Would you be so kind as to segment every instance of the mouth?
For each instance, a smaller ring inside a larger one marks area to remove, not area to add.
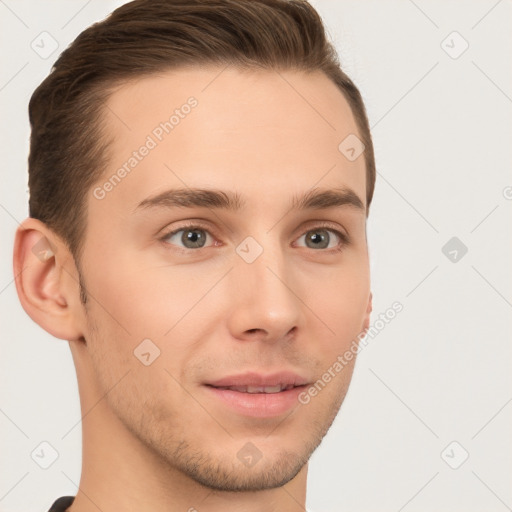
[[[214,386],[208,385],[220,390],[229,390],[236,391],[242,393],[246,393],[253,394],[258,393],[273,394],[278,393],[292,389],[300,386],[295,386],[291,384],[286,385],[282,385],[270,386]]]
[[[255,373],[247,373],[223,378],[213,382],[204,383],[203,386],[212,397],[216,398],[215,402],[223,408],[241,415],[256,418],[267,418],[279,416],[293,408],[300,405],[298,398],[299,394],[309,386],[309,380],[293,372],[280,372],[272,375],[266,375]]]

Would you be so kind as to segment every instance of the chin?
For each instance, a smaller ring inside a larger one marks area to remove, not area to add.
[[[182,469],[188,476],[203,486],[212,490],[224,492],[234,492],[263,491],[278,488],[283,486],[296,477],[307,461],[299,457],[295,454],[287,453],[281,453],[277,456],[273,456],[271,460],[265,461],[263,456],[253,467],[246,467],[237,463],[234,468],[232,463],[227,462],[223,464],[219,462],[209,461],[204,463],[186,467]]]

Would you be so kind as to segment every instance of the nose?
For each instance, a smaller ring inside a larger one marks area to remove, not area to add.
[[[294,269],[286,259],[284,252],[276,242],[275,247],[264,247],[263,252],[253,261],[249,263],[237,255],[235,267],[230,274],[230,286],[234,293],[231,295],[232,305],[228,320],[228,327],[233,337],[242,340],[278,341],[288,339],[298,328],[304,306],[304,298],[300,296],[300,283],[298,277],[298,269]]]

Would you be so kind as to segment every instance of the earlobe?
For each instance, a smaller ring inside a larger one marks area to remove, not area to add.
[[[13,267],[17,292],[23,308],[34,321],[49,333],[58,338],[68,340],[80,339],[83,334],[79,328],[79,312],[76,307],[75,291],[67,272],[72,271],[64,269],[64,264],[75,264],[64,243],[41,222],[36,219],[27,218],[18,229],[16,233],[13,258]]]

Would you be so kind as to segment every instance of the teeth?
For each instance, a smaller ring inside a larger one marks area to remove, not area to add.
[[[219,389],[227,389],[247,393],[267,393],[271,394],[280,392],[284,390],[291,389],[294,385],[287,385],[285,386],[278,385],[274,386],[237,386],[223,387]]]
[[[281,391],[282,389],[280,385],[275,385],[277,386],[267,386],[263,387],[255,386],[247,386],[247,391],[245,392],[252,393],[276,393]]]

